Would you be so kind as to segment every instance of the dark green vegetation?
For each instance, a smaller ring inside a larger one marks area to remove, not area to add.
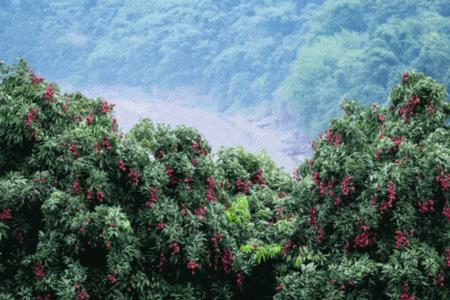
[[[449,299],[450,293],[450,132],[448,125],[450,110],[445,87],[420,73],[405,73],[400,84],[393,88],[389,107],[378,106],[364,107],[354,102],[345,102],[342,106],[345,116],[332,122],[330,127],[314,144],[313,158],[301,165],[293,178],[278,168],[266,157],[251,155],[240,149],[225,149],[213,156],[207,143],[195,130],[185,127],[156,126],[147,120],[140,122],[124,138],[117,130],[111,106],[102,99],[89,100],[79,93],[64,94],[54,85],[31,72],[25,62],[13,67],[0,66],[0,299],[11,299],[259,299]]]
[[[279,100],[288,99],[296,109],[302,130],[314,137],[326,127],[330,119],[339,114],[339,103],[345,98],[356,98],[363,103],[386,102],[390,88],[404,69],[417,69],[450,87],[450,2],[446,0],[375,0],[330,0],[206,1],[169,0],[151,1],[128,0],[124,1],[46,1],[19,0],[0,3],[0,52],[11,64],[17,56],[28,58],[41,74],[45,74],[54,79],[68,79],[81,85],[92,84],[122,84],[167,90],[181,86],[189,86],[217,98],[216,109],[238,111],[263,103],[269,107]]]
[[[171,128],[164,126],[155,126],[149,121],[140,122],[123,140],[111,113],[113,107],[101,99],[89,100],[80,94],[61,94],[57,87],[29,72],[27,65],[22,62],[16,69],[1,65],[0,112],[0,299],[7,299],[108,299],[225,299],[235,295],[244,297],[255,290],[264,280],[272,279],[261,292],[268,296],[274,293],[274,276],[267,277],[265,273],[249,278],[256,265],[269,258],[274,250],[270,248],[251,259],[251,253],[240,253],[240,246],[253,242],[261,244],[279,243],[274,254],[279,255],[279,247],[287,241],[286,231],[289,227],[286,221],[261,232],[278,215],[274,208],[280,204],[279,191],[292,192],[295,180],[276,167],[268,158],[247,154],[241,149],[222,150],[214,161],[208,144],[195,130],[185,127]],[[270,272],[270,264],[263,269]]]

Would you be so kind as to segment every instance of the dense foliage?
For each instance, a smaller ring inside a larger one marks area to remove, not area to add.
[[[102,99],[88,99],[79,93],[62,94],[56,86],[33,73],[23,61],[16,66],[0,65],[0,299],[247,299],[251,298],[300,299],[446,299],[450,297],[450,133],[448,125],[450,110],[445,87],[420,73],[404,73],[400,84],[392,90],[390,106],[363,107],[353,102],[343,103],[344,117],[333,121],[330,127],[314,144],[314,156],[302,165],[292,177],[276,167],[267,157],[249,154],[240,148],[222,150],[214,156],[208,144],[195,130],[183,126],[173,129],[144,119],[123,138],[112,115],[112,106]]]
[[[406,69],[415,69],[450,87],[450,2],[446,0],[379,0],[375,1],[361,0],[270,0],[260,1],[252,0],[200,1],[178,0],[138,1],[134,0],[114,1],[48,1],[17,0],[0,2],[0,51],[2,58],[12,63],[18,56],[28,58],[39,72],[57,80],[67,79],[80,85],[99,84],[121,84],[166,90],[189,86],[201,94],[211,95],[218,110],[241,111],[262,103],[271,109],[273,102],[288,100],[295,108],[303,131],[315,138],[339,112],[339,104],[343,98],[359,99],[363,104],[387,100],[390,87],[396,83],[398,73]]]
[[[445,88],[422,74],[413,72],[403,74],[400,85],[395,86],[391,91],[389,107],[374,105],[365,108],[354,102],[346,102],[342,105],[345,116],[341,119],[334,120],[322,136],[314,142],[314,156],[299,168],[298,173],[301,180],[287,205],[287,210],[301,216],[296,223],[296,231],[292,237],[292,244],[305,248],[317,258],[310,258],[300,253],[303,263],[297,270],[285,269],[278,282],[285,287],[276,297],[281,299],[298,297],[302,299],[374,299],[389,298],[405,300],[422,299],[448,299],[450,295],[450,132],[449,124],[450,108]]]
[[[199,299],[221,299],[253,293],[255,287],[265,280],[264,276],[248,277],[254,266],[238,249],[249,240],[261,243],[274,240],[286,225],[261,232],[267,222],[275,218],[274,208],[280,200],[277,190],[291,191],[294,183],[290,176],[281,171],[266,157],[247,154],[241,149],[224,149],[213,159],[208,145],[195,130],[184,127],[173,129],[144,120],[122,138],[112,114],[112,106],[102,99],[90,100],[78,93],[62,94],[55,85],[37,76],[22,62],[16,67],[1,65],[0,112],[0,299],[90,299]],[[266,295],[273,293],[271,286],[267,284]],[[267,254],[258,255],[258,263]]]

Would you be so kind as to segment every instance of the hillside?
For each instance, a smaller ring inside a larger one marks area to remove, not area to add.
[[[119,85],[142,89],[148,93],[161,90],[165,92],[183,88],[214,100],[200,104],[197,108],[229,113],[252,113],[252,108],[277,110],[284,101],[290,102],[297,116],[299,131],[314,139],[340,111],[339,104],[345,99],[356,99],[364,104],[388,101],[389,89],[398,80],[398,76],[404,69],[417,69],[445,85],[450,86],[450,4],[448,0],[374,1],[360,0],[250,1],[228,0],[219,2],[210,0],[202,1],[172,0],[154,1],[42,1],[21,0],[0,2],[0,39],[5,42],[0,44],[0,54],[9,63],[14,63],[18,56],[29,60],[38,72],[55,81],[69,81],[77,85]]]
[[[285,76],[305,30],[303,26],[311,4],[319,3],[323,0],[299,1],[286,0],[278,1],[189,1],[185,0],[167,1],[117,1],[113,3],[101,1],[40,1],[20,0],[0,3],[0,38],[10,43],[0,45],[2,55],[10,64],[18,57],[26,58],[34,65],[37,71],[55,80],[68,79],[73,82],[96,84],[119,84],[144,88],[170,89],[181,86],[191,86],[203,94],[212,94],[217,100],[214,108],[221,110],[251,105],[272,99],[272,93]],[[59,68],[62,64],[68,67],[63,70]],[[16,19],[24,20],[17,24]]]
[[[326,2],[310,16],[308,24],[309,29],[298,50],[297,58],[292,62],[289,74],[279,89],[280,93],[294,104],[300,117],[300,128],[307,129],[314,136],[325,128],[329,120],[339,115],[339,103],[346,99],[356,99],[363,104],[378,102],[388,103],[390,87],[398,81],[398,75],[407,69],[414,69],[425,73],[448,87],[450,86],[450,14],[450,2],[446,0],[425,1],[421,0],[401,1],[330,0]]]

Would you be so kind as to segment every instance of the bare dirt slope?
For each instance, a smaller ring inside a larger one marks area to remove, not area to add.
[[[309,149],[307,142],[290,122],[284,122],[280,115],[271,113],[257,117],[250,112],[240,115],[226,115],[208,111],[197,107],[195,101],[175,101],[171,99],[156,99],[140,90],[121,87],[95,87],[82,91],[89,96],[94,97],[101,95],[108,101],[116,104],[115,111],[119,124],[124,131],[129,129],[142,118],[149,118],[156,123],[166,123],[173,126],[184,125],[196,128],[208,141],[212,147],[214,152],[223,147],[230,147],[240,145],[244,146],[248,151],[255,153],[262,151],[266,151],[278,165],[283,167],[288,171],[292,171],[307,157]]]

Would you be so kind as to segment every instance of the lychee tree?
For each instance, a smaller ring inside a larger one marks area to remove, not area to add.
[[[258,224],[268,218],[282,188],[293,186],[293,180],[265,157],[247,154],[243,151],[225,150],[214,160],[209,146],[195,130],[182,126],[175,129],[143,120],[123,138],[112,115],[113,106],[102,99],[88,99],[79,93],[62,94],[57,86],[37,76],[22,60],[16,67],[1,65],[0,104],[0,271],[0,298],[6,299],[167,299],[230,298],[252,293],[252,274],[255,264],[248,262],[239,249],[251,237],[257,237],[260,231]],[[267,200],[262,204],[258,202],[257,193],[265,193]],[[241,223],[234,217],[246,212],[247,216]],[[259,217],[258,211],[264,211],[264,217]]]
[[[363,107],[352,101],[343,103],[344,117],[333,121],[330,127],[314,144],[314,155],[298,169],[300,180],[288,205],[290,211],[297,215],[296,232],[292,236],[292,244],[300,247],[291,253],[293,264],[282,265],[279,274],[277,299],[379,299],[383,298],[402,299],[448,299],[450,294],[450,152],[449,107],[445,87],[421,73],[404,73],[400,84],[392,89],[390,107],[377,106]]]

